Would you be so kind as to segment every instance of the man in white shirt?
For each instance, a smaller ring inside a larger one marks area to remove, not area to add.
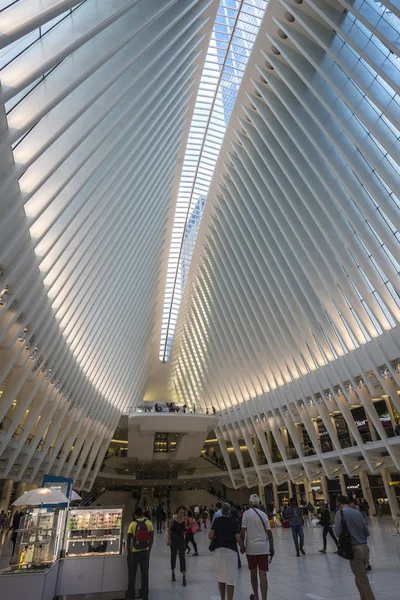
[[[268,588],[267,574],[268,568],[268,554],[272,558],[274,554],[274,543],[270,524],[267,515],[259,509],[260,503],[260,499],[256,494],[252,494],[249,500],[250,508],[243,513],[241,535],[244,542],[246,555],[251,576],[251,582],[254,593],[250,595],[250,600],[266,600]],[[258,573],[259,573],[261,596],[259,596],[258,589]]]

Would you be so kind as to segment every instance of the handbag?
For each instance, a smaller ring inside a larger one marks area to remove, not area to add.
[[[353,559],[353,552],[350,533],[349,532],[347,524],[344,518],[343,510],[340,510],[341,516],[341,524],[342,530],[338,542],[338,549],[337,554],[342,558],[349,560]]]
[[[193,521],[190,528],[190,532],[191,534],[195,534],[199,529],[199,527],[198,523],[194,520]]]

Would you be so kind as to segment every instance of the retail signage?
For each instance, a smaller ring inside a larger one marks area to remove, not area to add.
[[[367,419],[363,419],[365,420],[355,420],[355,425],[359,428],[365,426],[367,423],[368,422]]]
[[[400,486],[400,481],[390,481],[389,484],[390,487],[399,486]]]
[[[46,487],[51,489],[55,489],[61,492],[69,498],[71,497],[73,480],[69,478],[48,474],[44,474],[42,481],[42,487]],[[67,503],[63,504],[58,505],[66,508]]]

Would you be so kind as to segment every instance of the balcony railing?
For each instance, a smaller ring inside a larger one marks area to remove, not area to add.
[[[18,441],[20,439],[24,432],[24,430],[21,426],[17,426],[17,427],[12,435],[12,438]]]
[[[52,455],[54,451],[54,446],[51,445],[51,447],[50,445],[47,451],[47,456],[50,456],[48,457],[52,456]]]
[[[29,447],[31,446],[35,438],[36,437],[32,434],[29,434],[27,438],[26,437],[25,445]]]
[[[302,442],[301,447],[303,456],[311,456],[316,454],[316,450],[315,449],[310,443],[306,443]]]
[[[226,471],[227,469],[224,459],[215,455],[211,456],[204,451],[202,451],[201,456],[201,457],[214,466],[215,466],[220,469]]]
[[[297,451],[294,447],[290,446],[287,446],[286,449],[286,455],[288,460],[296,459],[299,458]]]
[[[11,424],[11,420],[7,417],[3,417],[3,419],[0,423],[0,432],[7,433],[9,428]]]

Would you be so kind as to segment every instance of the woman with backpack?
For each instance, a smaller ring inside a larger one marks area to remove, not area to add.
[[[198,556],[198,552],[197,545],[194,538],[195,533],[199,530],[197,523],[195,519],[191,510],[188,510],[188,514],[186,522],[185,541],[185,549],[188,554],[192,551],[191,550],[188,544],[192,544],[194,551],[194,556]]]
[[[335,514],[331,511],[328,503],[321,503],[321,507],[320,524],[323,528],[323,549],[318,551],[322,553],[326,553],[327,543],[327,538],[328,534],[331,536],[335,543],[337,549],[338,545],[338,541],[333,530],[333,526],[335,521]]]
[[[167,538],[167,544],[171,549],[171,560],[172,582],[176,581],[175,575],[176,559],[179,553],[180,569],[182,576],[182,582],[185,587],[186,585],[186,573],[185,550],[186,511],[185,506],[180,506],[172,517],[169,524]]]

